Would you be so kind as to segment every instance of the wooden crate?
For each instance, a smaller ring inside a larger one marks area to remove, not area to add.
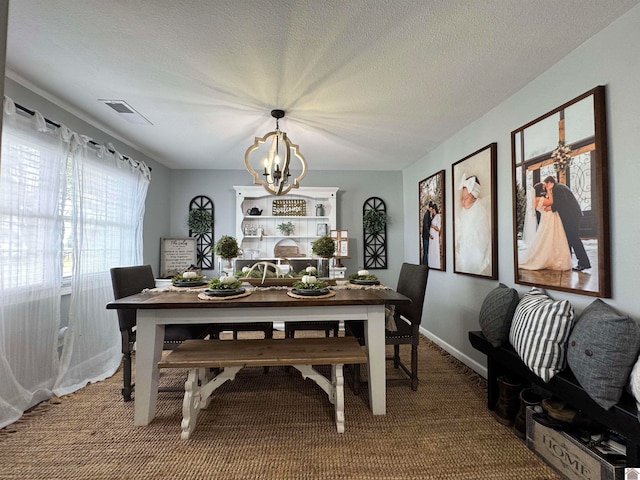
[[[535,420],[533,416],[533,410],[528,407],[527,416],[526,441],[528,448],[532,450],[548,464],[568,479],[575,480],[624,480],[625,465],[613,465],[597,452],[587,446],[579,440],[565,432],[556,430],[546,427]]]

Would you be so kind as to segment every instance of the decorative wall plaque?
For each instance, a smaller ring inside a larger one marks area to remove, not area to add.
[[[196,263],[196,239],[191,237],[185,238],[161,238],[161,278],[171,277],[183,272],[189,267]]]
[[[280,199],[272,201],[272,216],[306,216],[306,200],[300,199]]]

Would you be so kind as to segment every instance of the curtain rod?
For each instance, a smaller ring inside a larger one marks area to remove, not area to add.
[[[19,104],[14,102],[16,108],[28,114],[33,116],[36,112],[23,106]],[[61,128],[61,125],[45,117],[43,117],[46,123],[57,128]],[[89,143],[94,146],[101,146],[100,144],[92,140],[89,140]],[[121,153],[123,159],[137,161]],[[115,151],[106,147],[109,152],[115,154]],[[151,167],[147,165],[149,171],[153,171]]]

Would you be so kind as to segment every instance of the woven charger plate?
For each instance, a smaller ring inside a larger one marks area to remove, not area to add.
[[[240,298],[248,296],[254,291],[250,290],[246,290],[246,291],[240,294],[236,295],[220,297],[210,296],[203,292],[198,294],[198,298],[203,300],[214,301],[221,301]]]
[[[309,296],[299,295],[294,293],[290,290],[288,290],[287,293],[290,297],[301,299],[316,299],[329,298],[335,295],[336,294],[335,292],[330,290],[327,294],[314,296]]]

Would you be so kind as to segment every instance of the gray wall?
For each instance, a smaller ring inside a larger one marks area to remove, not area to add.
[[[46,117],[91,137],[99,143],[112,143],[120,152],[137,160],[142,160],[152,168],[152,178],[146,202],[144,222],[144,262],[152,265],[155,275],[160,273],[160,238],[188,236],[187,215],[190,200],[197,195],[208,195],[215,204],[215,239],[225,234],[235,235],[235,197],[233,185],[251,185],[251,178],[240,158],[236,161],[243,170],[171,170],[131,147],[70,113],[71,108],[64,109],[10,78],[6,78],[6,94],[16,102],[28,108],[38,110]],[[367,197],[378,196],[385,201],[391,220],[388,231],[388,269],[374,271],[384,283],[395,286],[401,265],[404,258],[402,178],[401,172],[333,172],[316,170],[312,160],[308,160],[309,172],[302,182],[303,186],[320,186],[339,187],[337,221],[340,228],[350,230],[350,258],[342,262],[351,274],[363,265],[362,242],[362,206]]]
[[[64,124],[73,130],[90,137],[95,141],[102,144],[111,143],[120,152],[136,160],[142,161],[152,168],[152,179],[149,189],[145,206],[144,237],[144,260],[153,266],[156,273],[159,267],[158,263],[160,243],[159,238],[166,235],[170,224],[169,206],[171,201],[170,195],[166,193],[170,191],[170,170],[137,150],[88,123],[71,113],[72,107],[58,106],[33,90],[28,89],[10,78],[5,78],[5,94],[12,98],[16,103],[33,110],[37,110],[47,118],[55,122]]]
[[[395,286],[404,255],[404,230],[402,188],[402,172],[343,171],[339,172],[319,171],[314,169],[313,161],[309,160],[309,172],[301,184],[306,187],[339,187],[337,217],[338,228],[349,230],[350,258],[342,262],[347,268],[347,274],[354,272],[363,265],[362,234],[362,206],[367,197],[378,196],[385,201],[391,219],[388,229],[388,270],[374,270],[383,283]],[[233,186],[251,185],[251,175],[245,170],[173,170],[171,174],[170,236],[187,236],[188,230],[186,223],[189,201],[197,195],[205,195],[213,200],[215,208],[214,230],[215,240],[226,234],[235,236],[235,193]],[[153,217],[149,216],[146,220],[153,224]],[[241,158],[236,163],[242,164]]]
[[[484,297],[499,282],[453,274],[452,249],[451,164],[491,142],[498,143],[498,166],[497,170],[498,208],[499,280],[523,293],[530,288],[514,284],[510,132],[532,120],[598,85],[606,85],[609,152],[612,297],[607,303],[640,320],[640,305],[637,301],[638,269],[640,265],[640,251],[637,246],[640,235],[636,197],[640,173],[637,136],[640,131],[640,98],[637,87],[640,71],[637,48],[640,43],[640,5],[613,23],[503,103],[446,141],[430,154],[403,172],[404,198],[406,217],[405,255],[410,262],[418,259],[418,232],[417,217],[417,181],[441,169],[446,171],[447,272],[430,272],[422,326],[424,332],[475,369],[484,369],[485,357],[468,346],[467,331],[479,329],[477,315]],[[568,299],[578,312],[593,301],[593,297],[549,291],[554,299]]]
[[[491,142],[498,142],[498,208],[499,280],[514,286],[513,249],[512,234],[510,132],[551,109],[598,85],[606,85],[609,144],[611,253],[612,257],[612,298],[607,302],[635,318],[640,318],[640,307],[635,300],[637,293],[637,270],[640,265],[640,252],[637,247],[640,231],[635,200],[640,173],[636,136],[640,130],[640,98],[636,86],[640,73],[636,50],[640,40],[640,6],[637,6],[510,98],[450,138],[430,154],[402,172],[325,172],[314,169],[314,159],[309,159],[310,174],[303,182],[305,186],[340,186],[338,217],[339,226],[348,230],[354,240],[350,244],[352,258],[344,262],[352,272],[362,263],[361,209],[363,201],[370,196],[380,196],[387,204],[392,221],[389,230],[389,270],[375,271],[385,283],[394,285],[403,260],[418,262],[419,250],[417,199],[417,182],[441,169],[446,170],[447,200],[447,272],[430,272],[422,331],[475,369],[483,371],[485,359],[468,345],[467,331],[478,328],[477,315],[483,298],[498,282],[454,274],[452,270],[451,199],[450,185],[451,164]],[[80,119],[13,81],[6,78],[5,91],[16,101],[101,142],[112,142],[122,153],[146,162],[154,169],[146,205],[144,232],[144,259],[159,273],[159,241],[161,237],[187,235],[186,214],[191,197],[202,194],[212,197],[216,208],[216,236],[234,233],[234,198],[232,185],[248,185],[248,174],[242,170],[230,171],[172,171]],[[592,297],[549,291],[555,299],[569,299],[579,312],[592,301]],[[0,9],[0,24],[7,12]],[[529,288],[516,286],[521,293]]]

